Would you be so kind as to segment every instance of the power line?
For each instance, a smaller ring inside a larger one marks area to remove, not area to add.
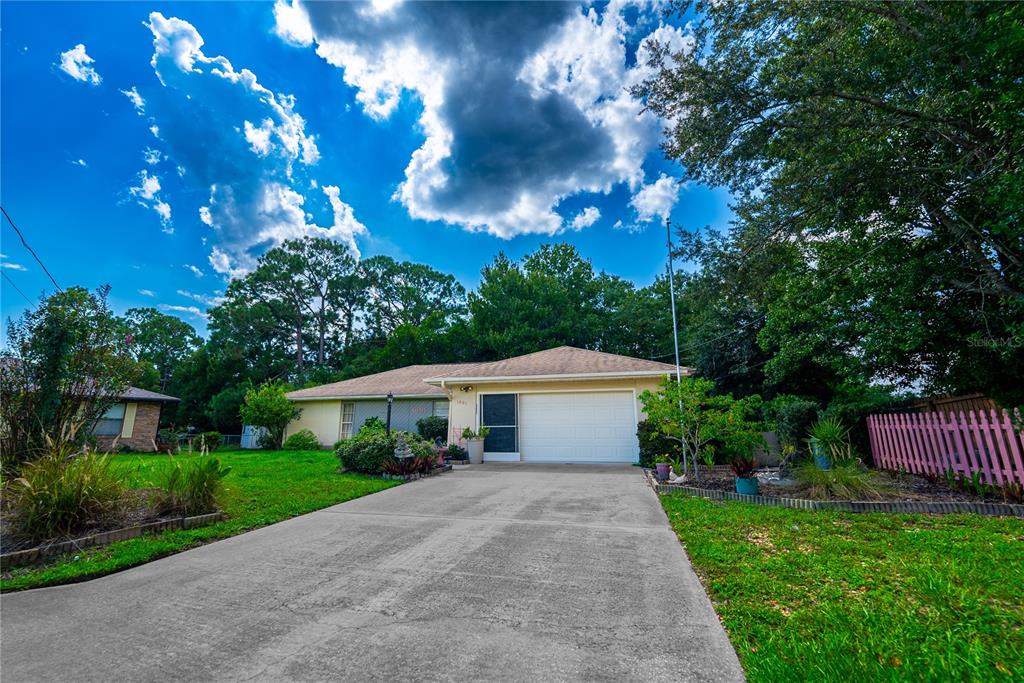
[[[11,226],[16,232],[25,248],[30,252],[42,269],[54,284],[58,291],[63,292],[63,290],[50,272],[36,253],[27,242],[24,236],[6,210],[0,205],[0,210]]]
[[[34,306],[33,302],[24,294],[7,274],[6,272],[0,271],[0,276],[1,274],[6,281],[28,302],[30,306]]]

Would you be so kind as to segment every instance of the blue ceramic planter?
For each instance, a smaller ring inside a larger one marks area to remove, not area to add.
[[[823,470],[831,470],[831,462],[829,457],[825,455],[815,455],[814,459],[817,467]]]
[[[758,495],[759,491],[759,485],[757,477],[742,478],[738,477],[735,480],[735,488],[737,493],[747,495]]]

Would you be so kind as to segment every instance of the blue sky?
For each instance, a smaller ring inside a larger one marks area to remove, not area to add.
[[[473,288],[481,270],[500,250],[515,258],[551,241],[570,241],[599,268],[645,285],[664,269],[663,214],[691,228],[728,224],[727,193],[695,185],[676,186],[681,170],[663,159],[657,145],[663,123],[641,109],[625,89],[643,76],[646,41],[657,39],[688,50],[686,28],[647,5],[302,4],[291,1],[274,3],[5,3],[3,11],[0,183],[3,204],[61,285],[112,285],[111,302],[119,313],[133,306],[157,306],[205,330],[204,309],[267,248],[289,237],[326,234],[366,256],[380,254],[427,263]],[[5,220],[0,236],[3,319],[19,315],[28,304],[11,283],[33,300],[53,287]]]

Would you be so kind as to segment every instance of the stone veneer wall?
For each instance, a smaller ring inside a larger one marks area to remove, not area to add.
[[[132,434],[130,437],[117,437],[117,446],[127,446],[137,451],[148,452],[154,451],[154,443],[157,434],[162,404],[158,402],[138,402]],[[115,437],[97,437],[99,449],[108,449],[114,443]]]

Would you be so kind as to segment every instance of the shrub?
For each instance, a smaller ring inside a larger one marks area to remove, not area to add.
[[[205,448],[209,453],[215,451],[222,443],[223,439],[221,433],[216,431],[208,431],[200,434],[195,440],[195,447],[202,451]]]
[[[426,442],[417,435],[405,432],[393,432],[389,435],[376,429],[366,430],[362,429],[355,436],[342,442],[337,452],[341,464],[347,470],[369,474],[378,474],[387,471],[388,463],[393,460],[397,435],[400,433],[404,434],[406,441],[414,456],[419,457],[436,459],[436,455],[430,443]]]
[[[288,423],[300,416],[302,412],[286,396],[286,385],[281,381],[270,380],[257,387],[249,387],[246,392],[244,402],[239,411],[244,424],[265,428],[267,433],[261,439],[261,446],[273,449],[280,449],[284,431]]]
[[[792,445],[800,448],[801,443],[814,421],[818,419],[819,408],[817,403],[811,400],[789,395],[781,395],[765,403],[762,411],[768,427],[776,432],[781,445]]]
[[[648,468],[652,467],[658,456],[666,456],[665,462],[682,459],[682,448],[680,443],[666,436],[661,432],[649,420],[643,420],[638,423],[637,434],[639,444],[640,466]]]
[[[448,418],[439,416],[428,416],[418,420],[416,424],[419,435],[423,438],[429,441],[443,441],[447,440],[448,430]]]
[[[303,429],[287,437],[282,447],[286,450],[307,451],[320,449],[320,444],[317,436],[310,429]]]
[[[468,451],[456,443],[449,443],[447,446],[447,459],[452,460],[457,460],[461,461],[468,460]]]
[[[847,383],[839,386],[824,412],[823,416],[836,418],[851,429],[849,437],[854,450],[860,453],[870,453],[870,446],[867,434],[866,417],[871,414],[881,412],[891,407],[896,402],[893,393],[889,388],[882,386],[871,386]]]
[[[827,417],[816,422],[811,428],[808,434],[817,445],[821,452],[835,462],[841,463],[850,461],[854,458],[849,439],[849,429],[843,425],[837,418]]]
[[[366,433],[375,432],[386,433],[386,424],[384,420],[377,416],[373,416],[366,419],[360,429],[358,433]]]
[[[159,430],[157,434],[157,441],[158,451],[172,453],[178,448],[179,442],[179,438],[177,432],[171,429],[164,428]]]
[[[72,458],[59,453],[51,453],[23,465],[20,476],[10,483],[9,496],[15,533],[37,540],[42,540],[68,535],[92,526],[105,524],[120,518],[124,510],[125,488],[120,477],[111,469],[109,458],[105,455],[87,454]]]
[[[840,499],[856,500],[863,499],[880,499],[885,487],[876,482],[872,474],[856,464],[848,463],[835,466],[828,470],[822,470],[813,463],[806,463],[794,468],[794,477],[798,483],[797,486],[806,497],[819,500]]]
[[[196,458],[183,462],[173,461],[171,468],[164,472],[161,488],[155,499],[157,510],[162,514],[195,515],[213,512],[218,509],[218,502],[223,492],[223,479],[230,471],[231,467],[222,467],[217,458]]]

